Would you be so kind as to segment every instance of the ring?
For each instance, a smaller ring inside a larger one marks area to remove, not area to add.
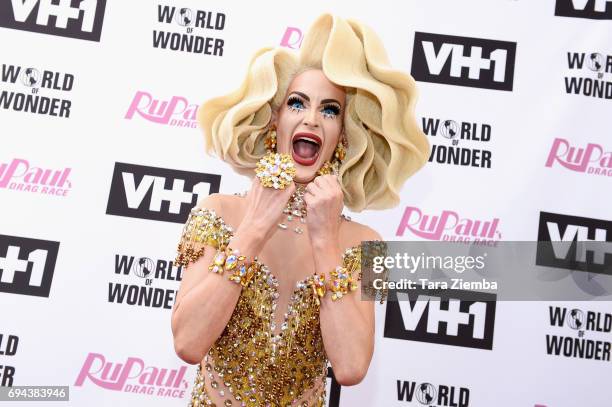
[[[261,181],[262,185],[265,187],[271,187],[277,189],[282,189],[291,184],[296,173],[296,169],[292,159],[288,154],[283,154],[271,152],[260,159],[255,169],[256,175]]]

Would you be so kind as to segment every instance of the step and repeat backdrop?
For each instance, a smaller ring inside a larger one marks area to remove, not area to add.
[[[429,163],[402,188],[400,206],[384,211],[345,212],[355,220],[375,227],[386,240],[476,241],[492,246],[501,241],[592,240],[612,243],[612,0],[465,0],[254,2],[238,1],[0,0],[0,386],[70,385],[70,400],[53,404],[76,406],[186,406],[196,370],[175,356],[170,325],[171,309],[183,270],[172,264],[182,225],[195,202],[214,192],[230,194],[246,190],[251,183],[223,162],[205,154],[202,134],[195,120],[198,107],[207,98],[229,92],[240,84],[252,54],[266,45],[298,49],[308,26],[323,12],[360,20],[372,27],[384,42],[393,67],[412,73],[419,86],[416,116],[432,146]],[[612,407],[612,301],[551,302],[471,301],[448,297],[430,301],[376,303],[376,350],[367,377],[357,386],[345,387],[328,378],[328,406],[537,407]],[[589,274],[588,279],[609,283],[610,275]]]

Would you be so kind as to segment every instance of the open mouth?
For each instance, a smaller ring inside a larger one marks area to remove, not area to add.
[[[319,136],[309,133],[296,133],[292,140],[292,158],[299,164],[307,166],[314,164],[318,157],[322,142],[321,138]]]

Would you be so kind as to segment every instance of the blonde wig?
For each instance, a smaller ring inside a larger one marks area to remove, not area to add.
[[[417,91],[415,82],[411,75],[390,68],[382,42],[371,29],[359,22],[325,14],[315,21],[305,36],[299,53],[282,47],[260,49],[250,61],[246,78],[236,91],[207,101],[198,109],[198,120],[204,132],[207,154],[214,154],[231,165],[238,173],[252,177],[257,161],[266,153],[264,141],[273,110],[277,110],[282,104],[289,85],[295,75],[308,69],[321,69],[328,79],[346,90],[346,104],[344,118],[344,129],[348,144],[347,154],[340,168],[339,177],[344,196],[344,204],[355,213],[367,209],[384,209],[399,205],[399,192],[404,182],[427,162],[430,152],[429,142],[417,124],[414,114]]]

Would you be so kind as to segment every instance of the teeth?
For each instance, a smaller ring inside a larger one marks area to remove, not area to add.
[[[305,137],[301,136],[294,140],[294,142],[297,141],[302,140],[306,140],[314,143],[318,145],[320,145],[319,144],[318,140],[313,139],[308,137]]]

